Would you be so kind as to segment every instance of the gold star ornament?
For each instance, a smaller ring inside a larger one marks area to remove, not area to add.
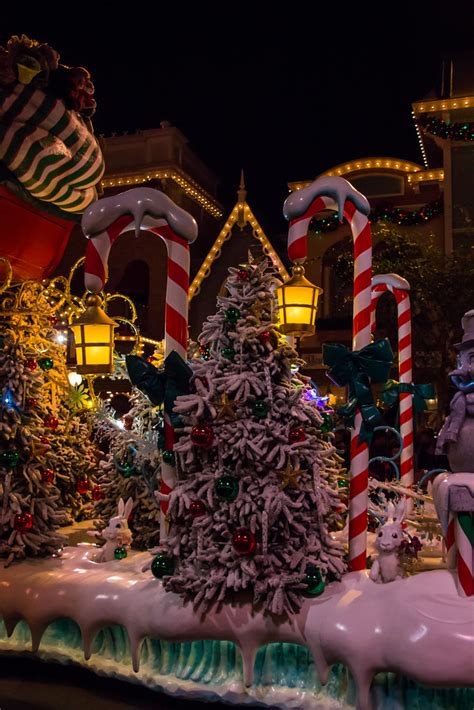
[[[280,485],[280,490],[284,490],[288,487],[293,488],[299,488],[299,484],[298,479],[301,474],[301,470],[295,470],[292,466],[290,462],[288,462],[285,470],[278,471],[278,473],[281,477],[282,481]]]
[[[236,416],[235,409],[235,403],[231,400],[226,392],[224,392],[221,397],[221,400],[219,404],[220,408],[216,420],[228,419],[229,420],[235,420]]]

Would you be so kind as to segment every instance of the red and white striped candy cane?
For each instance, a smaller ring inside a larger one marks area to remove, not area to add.
[[[412,384],[412,338],[411,309],[409,293],[410,285],[406,280],[396,274],[383,274],[374,276],[372,280],[372,307],[371,330],[375,331],[375,314],[377,302],[381,295],[388,292],[392,293],[397,304],[398,356],[399,382],[407,384]],[[400,463],[400,473],[401,485],[410,486],[414,480],[413,423],[413,395],[409,393],[400,393],[400,435],[402,439],[402,447]]]
[[[165,358],[174,350],[185,360],[187,353],[188,325],[188,300],[190,265],[189,245],[197,237],[197,225],[193,217],[180,208],[161,192],[148,188],[135,188],[124,193],[100,200],[87,210],[82,221],[83,231],[89,238],[86,250],[85,269],[85,287],[94,294],[103,289],[106,281],[108,260],[112,245],[120,235],[132,229],[152,231],[163,239],[167,248],[167,278],[165,316]],[[160,541],[166,539],[167,532],[165,518],[168,508],[167,496],[174,488],[176,481],[175,467],[163,462],[161,466],[160,499],[161,518],[160,531]],[[172,451],[174,444],[174,432],[168,413],[164,413],[165,448]]]
[[[450,473],[446,472],[438,474],[433,483],[432,492],[437,514],[445,537],[448,569],[456,568],[458,579],[458,590],[462,596],[474,596],[474,482],[472,473]]]
[[[284,215],[290,223],[288,237],[288,255],[292,262],[303,263],[307,257],[307,241],[310,222],[315,215],[322,210],[332,209],[339,212],[340,217],[344,216],[351,226],[354,246],[354,287],[353,310],[353,350],[359,350],[370,343],[372,255],[372,238],[368,216],[370,212],[370,206],[366,198],[344,179],[337,177],[316,179],[311,185],[290,195],[284,203]],[[355,415],[354,427],[351,432],[351,469],[349,519],[349,560],[351,571],[366,569],[368,505],[368,445],[358,441],[362,419],[359,411]]]
[[[460,593],[466,596],[474,596],[474,534],[473,517],[471,512],[463,512],[457,511],[455,517],[455,541],[457,549],[457,568]]]

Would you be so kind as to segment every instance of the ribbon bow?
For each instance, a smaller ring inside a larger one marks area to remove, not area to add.
[[[413,396],[413,404],[415,411],[420,412],[426,410],[426,400],[435,398],[436,395],[433,384],[420,384],[416,385],[412,383],[403,383],[392,380],[388,380],[381,392],[381,397],[384,404],[387,408],[393,408],[398,402],[401,394],[408,393]]]
[[[344,417],[346,424],[353,426],[355,414],[358,409],[362,416],[362,423],[359,436],[359,442],[370,442],[375,428],[383,423],[382,416],[375,406],[370,384],[386,382],[393,360],[393,354],[388,338],[367,345],[359,351],[351,351],[345,345],[327,343],[323,344],[323,361],[329,368],[328,377],[338,386],[349,386],[349,401],[337,411]]]
[[[169,415],[173,427],[178,424],[179,418],[173,411],[175,401],[178,396],[189,393],[189,382],[192,375],[192,370],[176,351],[172,351],[164,361],[163,367],[158,369],[142,358],[134,355],[126,355],[126,365],[131,382],[146,395],[152,404],[156,406],[163,405],[165,412]]]

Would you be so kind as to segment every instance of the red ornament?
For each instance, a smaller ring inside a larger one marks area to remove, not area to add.
[[[104,499],[105,495],[105,493],[101,485],[97,484],[95,485],[94,485],[92,489],[91,496],[94,501],[98,501]]]
[[[49,484],[53,483],[55,478],[55,474],[53,470],[49,469],[43,469],[41,473],[41,477],[42,481],[48,484]]]
[[[30,358],[26,360],[25,363],[26,368],[30,370],[30,371],[34,371],[37,367],[38,365],[37,361],[34,358]]]
[[[44,419],[44,425],[48,428],[54,430],[58,427],[59,423],[58,419],[52,415],[47,415]]]
[[[265,331],[261,333],[260,333],[258,337],[260,341],[262,344],[266,344],[270,339],[271,335],[270,331]]]
[[[241,281],[248,281],[249,279],[249,273],[248,271],[244,269],[240,269],[237,274],[238,280]]]
[[[154,357],[151,355],[146,358],[146,361],[151,364],[155,363],[154,362]]]
[[[232,537],[232,544],[239,555],[246,556],[252,554],[256,546],[255,536],[251,530],[244,528],[239,528],[234,533]]]
[[[195,518],[201,517],[206,514],[206,507],[202,501],[198,500],[190,502],[189,512],[194,519]]]
[[[197,425],[192,428],[191,433],[191,439],[194,445],[201,448],[207,448],[211,446],[213,439],[213,429],[208,425]]]
[[[25,402],[27,407],[31,409],[37,407],[38,403],[38,399],[30,397],[28,397]]]
[[[33,527],[33,516],[29,513],[26,512],[15,515],[14,520],[14,529],[21,532],[29,530]]]
[[[50,444],[50,442],[48,438],[44,436],[40,436],[40,442],[45,446],[49,446]]]
[[[55,316],[48,316],[48,322],[54,327],[58,322],[58,318]]]
[[[90,481],[86,478],[82,479],[78,479],[76,483],[76,490],[79,494],[84,495],[88,493],[90,488]]]
[[[289,435],[289,443],[292,444],[300,442],[304,442],[306,439],[306,435],[304,429],[301,427],[297,427],[290,430]]]

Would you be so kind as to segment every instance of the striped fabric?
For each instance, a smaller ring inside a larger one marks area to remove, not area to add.
[[[84,121],[76,112],[67,110],[63,102],[30,85],[16,84],[13,90],[0,93],[0,158],[27,191],[38,200],[52,203],[63,211],[71,213],[82,213],[90,203],[97,199],[96,186],[104,173],[104,161],[98,142]]]

